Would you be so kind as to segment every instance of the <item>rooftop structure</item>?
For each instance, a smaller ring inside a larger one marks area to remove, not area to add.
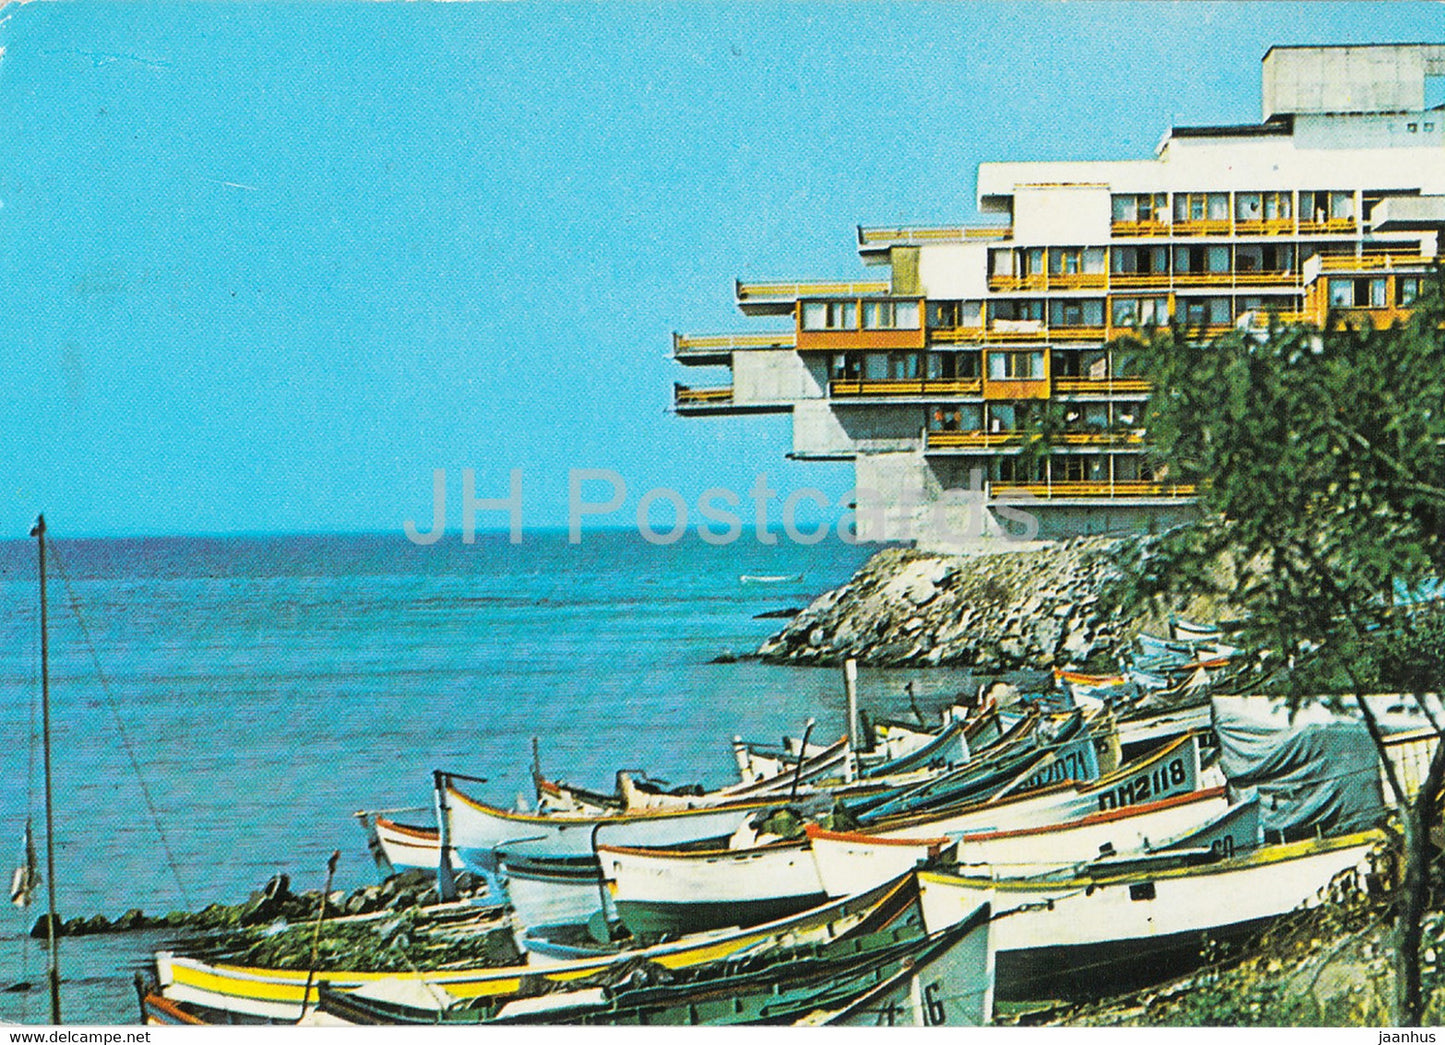
[[[1170,129],[1151,160],[983,163],[977,171],[978,208],[998,221],[986,227],[858,228],[857,245],[863,264],[887,269],[886,277],[861,282],[736,283],[735,298],[743,315],[789,317],[785,333],[674,337],[674,356],[683,365],[727,366],[731,381],[709,387],[675,386],[678,414],[791,412],[794,458],[854,462],[860,539],[947,544],[1018,532],[1010,506],[1028,510],[1045,538],[1165,525],[1191,515],[1194,491],[1150,470],[1142,421],[1149,390],[1121,336],[1176,318],[1204,339],[1240,327],[1266,327],[1270,318],[1321,323],[1331,309],[1383,326],[1408,313],[1422,276],[1435,262],[1445,221],[1445,108],[1425,109],[1426,77],[1445,75],[1445,45],[1404,44],[1337,47],[1272,47],[1263,60],[1263,123]],[[1022,445],[1044,410],[1063,422],[1046,455],[1023,454]]]

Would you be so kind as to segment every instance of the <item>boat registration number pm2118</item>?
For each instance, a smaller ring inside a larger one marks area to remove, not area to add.
[[[1185,760],[1182,756],[1148,770],[1143,771],[1129,779],[1099,794],[1098,800],[1101,811],[1162,799],[1192,790],[1193,784],[1186,769]]]

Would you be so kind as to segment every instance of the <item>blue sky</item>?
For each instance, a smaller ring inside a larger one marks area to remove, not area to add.
[[[699,378],[667,359],[670,332],[766,329],[733,309],[733,278],[865,278],[853,244],[854,225],[971,221],[976,165],[983,160],[1147,157],[1168,124],[1257,120],[1260,58],[1271,43],[1433,41],[1445,38],[1438,4],[492,4],[69,4],[9,6],[0,35],[0,534],[21,536],[42,508],[58,534],[399,530],[404,518],[430,519],[432,469],[475,469],[479,496],[504,494],[510,469],[523,468],[526,525],[565,525],[569,468],[610,468],[624,475],[631,495],[670,485],[691,501],[711,485],[747,491],[760,471],[783,491],[814,484],[836,498],[852,484],[849,466],[790,464],[788,418],[678,419],[667,412],[673,381]]]

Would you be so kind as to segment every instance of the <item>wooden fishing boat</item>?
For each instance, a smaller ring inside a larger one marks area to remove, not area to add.
[[[702,934],[642,948],[611,950],[592,957],[538,966],[526,965],[495,968],[462,968],[410,973],[331,970],[316,974],[336,990],[403,993],[409,984],[439,998],[462,1000],[486,997],[509,999],[553,985],[572,985],[587,978],[612,972],[628,963],[646,962],[677,970],[764,953],[776,948],[821,944],[907,922],[920,925],[917,878],[909,874],[863,894],[829,902],[811,910],[756,927]],[[161,996],[208,1022],[293,1022],[303,1013],[303,998],[313,1007],[318,993],[306,971],[253,967],[230,963],[209,963],[162,950],[155,957]]]
[[[987,931],[963,931],[955,945],[923,954],[870,989],[832,1008],[818,1008],[795,1022],[794,1026],[986,1026],[993,1020],[994,962]],[[991,913],[985,906],[972,917],[987,924]]]
[[[1046,720],[1031,716],[1022,722],[1029,727],[1021,734],[1010,733],[1011,742],[1003,741],[986,754],[957,769],[942,774],[897,795],[847,803],[848,811],[865,824],[886,818],[998,795],[1002,792],[1031,789],[1057,780],[1098,778],[1098,766],[1093,734],[1085,728],[1082,714],[1071,713],[1046,736],[1036,731]]]
[[[927,924],[950,924],[985,901],[993,905],[991,944],[995,952],[996,998],[1001,1001],[1097,997],[1162,981],[1198,965],[1205,940],[1233,941],[1254,934],[1285,913],[1319,903],[1337,876],[1356,874],[1383,835],[1372,831],[1348,836],[1263,847],[1247,855],[1202,866],[1174,866],[1149,873],[1026,879],[955,875],[939,872],[919,872]]]
[[[751,959],[664,979],[649,977],[640,968],[634,981],[514,999],[457,1004],[443,1010],[377,1001],[361,993],[335,993],[323,988],[322,1009],[355,1024],[552,1024],[714,1026],[793,1023],[813,1013],[840,1010],[914,969],[942,968],[951,954],[950,968],[969,975],[951,986],[974,997],[986,997],[988,912],[985,907],[955,925],[934,933],[887,931],[813,949]],[[967,1016],[962,1007],[955,1007],[957,1017]]]
[[[1138,805],[1199,790],[1203,777],[1197,735],[1191,733],[1092,782],[1065,782],[1014,795],[1001,800],[985,799],[908,815],[871,820],[866,826],[877,833],[906,838],[948,836],[1056,824],[1085,817],[1093,813]]]
[[[522,927],[551,924],[587,924],[594,915],[615,916],[595,856],[538,857],[503,852],[500,857],[500,868],[508,901],[513,909],[515,921]]]
[[[414,869],[435,873],[439,864],[440,838],[437,828],[397,822],[379,813],[356,813],[368,835],[368,841],[374,852],[378,846],[392,874]],[[460,866],[460,860],[452,846],[453,866]]]
[[[810,824],[806,828],[820,882],[829,895],[843,895],[863,883],[885,881],[913,865],[898,866],[909,854],[898,847],[930,845],[937,851],[952,845],[951,859],[960,867],[986,867],[989,873],[1019,875],[1049,872],[1090,861],[1104,854],[1136,852],[1194,837],[1203,826],[1213,823],[1229,809],[1224,787],[1192,792],[1141,805],[1127,806],[1056,824],[950,835],[935,832],[936,838],[900,837],[877,831],[835,832]]]
[[[626,845],[672,845],[730,836],[745,822],[774,803],[762,800],[696,809],[651,811],[645,813],[596,816],[551,815],[511,811],[492,806],[464,793],[444,775],[444,811],[448,820],[449,840],[465,865],[486,874],[497,870],[497,853],[502,850],[517,855],[546,856],[591,856],[596,844],[608,842]]]
[[[709,849],[694,851],[598,846],[598,857],[619,918],[631,933],[641,938],[690,933],[731,926],[747,926],[778,918],[822,904],[828,897],[819,880],[807,839],[796,841],[781,841],[741,850]]]

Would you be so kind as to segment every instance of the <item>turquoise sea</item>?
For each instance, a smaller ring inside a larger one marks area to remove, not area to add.
[[[342,850],[336,886],[348,889],[376,879],[353,811],[429,804],[431,769],[444,768],[489,779],[477,791],[505,805],[530,789],[530,740],[539,736],[544,773],[607,791],[617,768],[641,768],[673,783],[721,784],[735,778],[730,737],[775,741],[816,715],[816,737],[836,738],[845,730],[840,670],[711,662],[722,653],[746,654],[784,622],[754,616],[807,601],[848,578],[873,550],[832,541],[812,546],[745,539],[719,548],[690,535],[672,546],[652,545],[632,531],[607,531],[569,545],[565,532],[530,532],[515,546],[502,533],[414,546],[401,534],[74,540],[55,535],[49,589],[59,909],[65,919],[139,907],[150,913],[242,900],[276,872],[288,872],[295,888],[320,888],[331,850]],[[39,668],[35,546],[24,540],[0,543],[0,727],[8,741],[0,751],[0,860],[17,859],[27,812],[43,830],[38,708]],[[69,1022],[133,1022],[138,1014],[131,982],[165,934],[145,933],[62,940],[64,1017]],[[0,932],[0,983],[28,979],[37,989],[0,993],[0,1020],[42,1022],[48,1018],[42,947],[24,938],[44,907],[44,888],[28,911],[6,905]],[[903,684],[912,679],[926,709],[973,685],[966,671],[865,671],[860,680],[861,704],[882,714],[906,712]],[[744,575],[798,578],[774,583],[744,583]]]

